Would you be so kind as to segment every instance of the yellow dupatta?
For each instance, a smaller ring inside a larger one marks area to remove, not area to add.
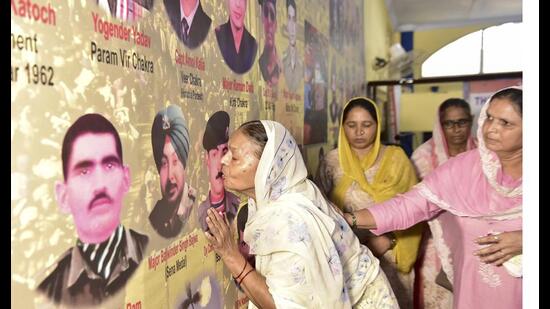
[[[368,193],[376,203],[380,203],[393,197],[397,194],[407,192],[417,181],[413,166],[401,148],[393,146],[387,146],[383,154],[379,168],[371,184],[367,181],[364,172],[373,166],[380,154],[381,144],[380,138],[381,130],[380,114],[375,102],[365,97],[354,97],[346,105],[355,100],[362,99],[373,105],[376,111],[377,130],[374,144],[370,152],[361,161],[351,147],[345,135],[343,119],[343,113],[340,122],[338,145],[339,165],[343,172],[343,176],[333,189],[330,195],[331,199],[339,208],[343,209],[345,195],[352,183],[356,182],[364,192]],[[422,225],[418,224],[406,230],[394,232],[397,240],[394,250],[398,270],[407,274],[411,270],[416,260],[421,239],[422,231]]]

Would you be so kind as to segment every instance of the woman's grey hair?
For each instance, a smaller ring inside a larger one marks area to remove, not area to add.
[[[254,152],[259,160],[260,159],[266,144],[268,140],[267,134],[264,125],[258,120],[253,120],[244,123],[237,129],[240,131],[246,136],[254,142],[259,148]]]

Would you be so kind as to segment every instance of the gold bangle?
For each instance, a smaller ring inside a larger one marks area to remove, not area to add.
[[[385,235],[389,238],[391,243],[390,246],[389,250],[395,249],[393,248],[396,246],[397,240],[395,234],[392,232],[388,233]]]

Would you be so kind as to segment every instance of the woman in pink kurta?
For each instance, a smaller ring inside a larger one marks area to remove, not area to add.
[[[443,238],[442,226],[458,226],[457,218],[450,213],[443,211],[428,222],[430,229],[425,229],[422,241],[421,254],[417,262],[415,298],[415,308],[422,309],[439,309],[452,308],[453,295],[448,284],[440,285],[437,281],[445,282],[444,277],[449,278],[453,276],[451,256]],[[450,158],[477,147],[471,134],[472,117],[469,104],[465,100],[458,98],[451,98],[444,101],[438,108],[435,118],[432,138],[421,145],[414,151],[411,157],[419,179],[422,179]]]
[[[353,226],[372,229],[375,234],[381,234],[393,230],[407,228],[418,222],[430,219],[445,210],[454,216],[456,224],[442,226],[444,244],[453,262],[451,280],[453,284],[454,294],[453,306],[460,309],[481,308],[522,308],[522,278],[508,261],[501,266],[483,262],[484,259],[475,255],[481,248],[475,241],[481,236],[490,234],[499,250],[492,255],[507,257],[517,254],[512,247],[501,244],[502,238],[498,233],[522,230],[522,90],[517,88],[508,88],[495,93],[483,108],[480,115],[477,135],[479,144],[478,148],[460,154],[444,163],[427,176],[409,192],[369,208],[346,214],[346,220]]]

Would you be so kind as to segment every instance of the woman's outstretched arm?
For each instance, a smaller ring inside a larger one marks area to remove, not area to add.
[[[370,229],[374,234],[379,235],[392,231],[406,229],[421,221],[426,220],[434,216],[442,210],[434,204],[430,203],[419,193],[417,188],[413,187],[412,189],[404,194],[400,194],[393,198],[384,202],[375,205],[371,207],[345,214],[346,221],[353,227],[354,223],[359,228]]]

